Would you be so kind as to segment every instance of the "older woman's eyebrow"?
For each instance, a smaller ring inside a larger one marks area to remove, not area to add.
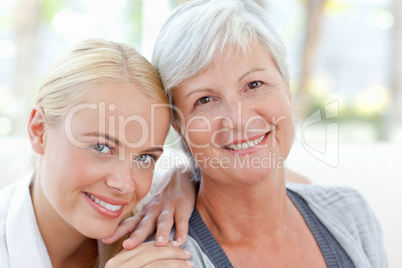
[[[192,95],[196,93],[204,92],[206,93],[210,93],[215,92],[211,89],[197,89],[195,90],[194,90],[188,93],[185,97],[186,98],[187,98]]]
[[[241,82],[242,79],[248,75],[255,72],[263,71],[267,70],[264,68],[254,68],[246,72],[242,75],[240,77],[238,80],[238,82]]]
[[[89,133],[84,133],[83,136],[100,137],[102,137],[116,144],[117,145],[121,144],[120,143],[118,139],[110,136],[107,134],[95,132],[91,132]]]

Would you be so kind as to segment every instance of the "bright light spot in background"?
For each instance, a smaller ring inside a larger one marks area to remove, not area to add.
[[[142,53],[149,61],[152,57],[152,53],[155,41],[159,32],[170,13],[168,1],[152,0],[143,1],[143,12],[144,16],[143,27]]]
[[[324,74],[314,79],[311,84],[310,93],[315,96],[323,96],[333,91],[336,85],[336,79],[330,74]]]
[[[375,18],[375,19],[374,23],[376,27],[383,30],[387,30],[392,28],[394,24],[394,17],[392,13],[387,11],[383,11],[385,12],[380,12]]]
[[[9,102],[11,101],[12,95],[11,95],[9,90],[7,90],[7,87],[3,85],[0,85],[0,112],[4,112],[3,111]]]
[[[0,1],[0,9],[7,9],[12,8],[17,5],[17,1],[6,1],[2,0],[4,1]]]
[[[330,74],[323,74],[323,75],[316,77],[312,82],[310,88],[310,93],[315,99],[320,100],[321,105],[324,105],[335,100],[341,101],[343,98],[334,92],[335,87],[337,82],[335,77]]]
[[[391,107],[391,91],[389,87],[381,83],[377,83],[370,86],[363,90],[357,95],[356,102],[356,109],[358,113],[368,116],[372,114],[384,114],[388,113]]]
[[[1,116],[0,117],[0,136],[7,136],[11,134],[12,128],[12,121],[9,117]]]
[[[81,40],[89,38],[98,36],[98,31],[97,31],[95,23],[86,16],[82,14],[75,12],[67,10],[63,10],[55,15],[53,19],[52,23],[55,29],[59,31],[66,39],[70,43],[75,43]]]
[[[97,21],[101,21],[105,19],[105,17],[108,17],[121,10],[125,7],[126,1],[127,0],[116,0],[112,1],[108,0],[88,0],[83,2],[87,7],[90,12],[90,16]]]
[[[13,57],[16,53],[16,48],[15,43],[9,40],[0,40],[0,58],[3,59],[8,59]]]

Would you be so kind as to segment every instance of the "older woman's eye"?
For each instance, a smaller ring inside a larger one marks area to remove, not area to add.
[[[211,100],[212,102],[212,98],[208,96],[200,98],[197,102],[197,104],[206,104],[210,102]]]
[[[259,88],[262,84],[262,82],[260,81],[252,81],[254,82],[250,82],[247,86],[247,89],[252,89]]]
[[[112,148],[104,144],[97,144],[93,146],[93,150],[94,149],[99,152],[103,154],[111,154],[111,150]]]

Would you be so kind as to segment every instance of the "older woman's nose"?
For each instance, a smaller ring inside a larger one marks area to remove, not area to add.
[[[242,130],[245,130],[248,126],[250,122],[250,119],[254,118],[257,114],[255,113],[253,105],[251,103],[240,100],[234,101],[229,101],[223,105],[224,110],[222,112],[223,117],[222,124],[223,128]]]
[[[113,189],[119,193],[120,194],[127,194],[132,192],[136,189],[133,171],[132,167],[131,169],[129,161],[121,160],[120,159],[120,163],[114,166],[107,177],[106,182],[107,186]]]

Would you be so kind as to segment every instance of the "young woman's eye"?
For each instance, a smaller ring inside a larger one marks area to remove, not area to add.
[[[157,159],[158,158],[154,155],[146,154],[141,154],[143,155],[138,155],[137,157],[137,161],[148,164],[155,162]]]
[[[93,150],[94,149],[99,152],[103,154],[111,154],[111,152],[112,148],[104,144],[97,144],[93,146]]]
[[[202,104],[200,105],[206,104],[212,101],[212,98],[208,96],[204,96],[206,97],[203,97],[199,99],[198,98],[197,104]]]
[[[260,81],[252,81],[254,82],[250,82],[247,86],[247,89],[252,89],[259,88],[262,84],[262,82]]]

